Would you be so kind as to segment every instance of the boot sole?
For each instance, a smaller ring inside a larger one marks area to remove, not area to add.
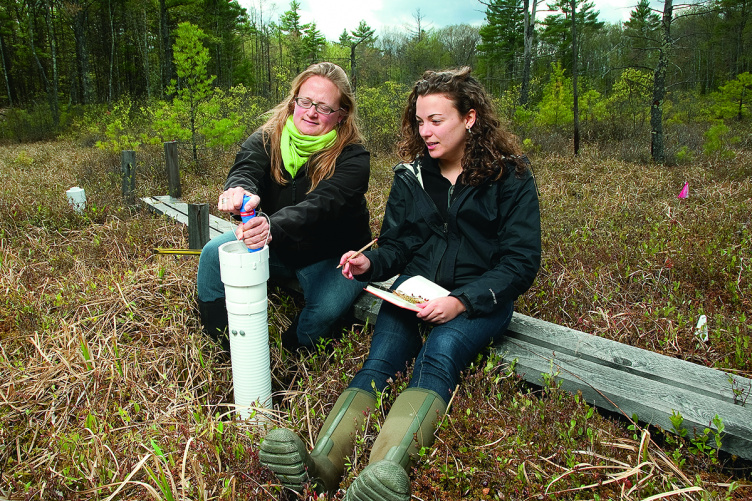
[[[284,486],[299,493],[303,492],[303,487],[309,480],[305,459],[305,445],[295,433],[286,429],[274,429],[267,434],[260,447],[259,456],[262,463],[271,470]]]
[[[348,489],[345,496],[345,501],[410,501],[411,497],[410,482],[408,475],[398,463],[386,460],[382,460],[365,468]]]

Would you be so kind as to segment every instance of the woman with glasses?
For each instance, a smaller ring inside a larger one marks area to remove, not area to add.
[[[249,222],[239,224],[236,230],[212,239],[201,251],[197,279],[199,312],[205,332],[229,350],[224,288],[220,278],[218,247],[227,242],[241,238],[250,249],[259,248],[268,242],[270,250],[270,273],[272,277],[297,278],[303,291],[305,306],[282,337],[283,346],[290,350],[315,346],[319,340],[329,337],[338,322],[348,311],[365,284],[348,280],[335,270],[341,254],[351,248],[359,248],[371,240],[368,211],[365,198],[370,172],[370,159],[355,121],[356,106],[348,78],[340,66],[323,61],[309,67],[295,78],[288,96],[272,110],[270,118],[242,144],[218,200],[218,209],[238,217],[241,210],[263,210],[268,217],[253,217]],[[243,195],[250,195],[250,201],[243,208]]]
[[[347,463],[352,461],[357,433],[361,433],[370,411],[376,407],[377,392],[384,390],[399,371],[404,373],[412,364],[410,383],[396,398],[371,448],[369,462],[345,493],[344,500],[408,501],[412,498],[407,468],[421,448],[432,445],[436,425],[443,416],[465,368],[486,348],[505,333],[512,317],[514,300],[530,287],[538,271],[541,254],[540,214],[536,187],[527,159],[521,155],[517,139],[500,124],[489,96],[468,68],[426,73],[414,86],[403,115],[398,153],[404,162],[396,166],[377,248],[356,256],[352,249],[341,256],[343,277],[379,281],[400,273],[393,287],[412,276],[426,277],[449,291],[446,296],[418,303],[418,313],[383,302],[379,312],[367,359],[332,408],[310,453],[293,430],[272,429],[261,445],[260,458],[287,487],[300,492],[307,481],[323,492],[337,490]]]

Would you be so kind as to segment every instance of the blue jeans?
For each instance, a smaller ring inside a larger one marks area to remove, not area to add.
[[[365,283],[344,278],[338,269],[339,259],[333,258],[296,269],[285,266],[270,247],[270,277],[297,278],[303,292],[305,304],[298,318],[297,336],[300,344],[311,347],[321,339],[331,337],[331,331],[337,321],[345,315],[363,289]],[[197,291],[199,300],[209,302],[225,297],[224,285],[221,280],[218,249],[223,244],[236,239],[234,232],[227,232],[209,241],[202,250],[197,275]]]
[[[408,364],[415,358],[415,363],[409,387],[433,390],[448,402],[461,376],[461,372],[466,369],[479,353],[504,334],[511,320],[513,312],[513,302],[509,301],[493,314],[469,319],[465,313],[444,324],[433,326],[424,343],[421,334],[429,325],[417,319],[416,313],[384,302],[379,312],[367,360],[351,382],[350,387],[373,392],[372,382],[376,390],[381,391],[388,385],[387,381],[399,372],[405,373]]]

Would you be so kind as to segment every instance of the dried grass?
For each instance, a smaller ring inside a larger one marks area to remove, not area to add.
[[[4,146],[0,152],[0,449],[0,499],[278,499],[281,491],[270,473],[259,464],[257,451],[265,426],[282,425],[293,428],[311,444],[328,411],[367,354],[370,326],[353,325],[340,339],[316,354],[291,355],[279,349],[279,335],[300,306],[300,299],[273,288],[269,314],[275,407],[264,411],[264,425],[234,420],[230,362],[201,335],[194,304],[195,258],[152,254],[152,247],[186,247],[186,231],[173,222],[124,206],[120,200],[119,159],[63,142]],[[699,164],[679,169],[635,165],[603,159],[595,153],[577,160],[556,154],[533,158],[545,217],[544,265],[537,283],[519,304],[523,312],[626,342],[750,375],[749,350],[736,357],[737,339],[750,335],[748,323],[737,318],[750,307],[749,192],[750,157],[740,158],[739,166]],[[433,447],[413,471],[415,499],[720,499],[752,498],[748,465],[730,460],[724,466],[682,450],[677,458],[656,431],[628,430],[625,423],[592,412],[577,398],[553,388],[528,388],[494,359],[482,359],[467,373]],[[184,199],[209,202],[222,185],[231,154],[224,154],[206,163],[185,168]],[[369,448],[394,396],[407,381],[398,377],[362,432],[344,487],[367,462]],[[392,158],[374,162],[369,202],[376,234],[390,184]],[[138,152],[137,187],[148,194],[165,192],[158,150]],[[690,336],[694,318],[701,310],[711,317],[711,344],[697,347]],[[65,202],[64,191],[75,184],[86,187],[89,209],[77,215]],[[690,181],[691,199],[685,204],[674,199],[684,180]]]

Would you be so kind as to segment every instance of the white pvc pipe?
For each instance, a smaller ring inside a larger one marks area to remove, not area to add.
[[[225,296],[228,315],[228,332],[229,336],[236,411],[244,420],[252,415],[250,407],[256,405],[265,408],[271,408],[271,377],[267,313],[267,281],[269,277],[269,250],[268,245],[257,252],[249,252],[243,241],[232,241],[219,246],[220,271],[225,290]]]
[[[86,202],[85,189],[75,186],[66,191],[66,196],[69,203],[74,209],[77,212],[81,213],[85,210]]]

